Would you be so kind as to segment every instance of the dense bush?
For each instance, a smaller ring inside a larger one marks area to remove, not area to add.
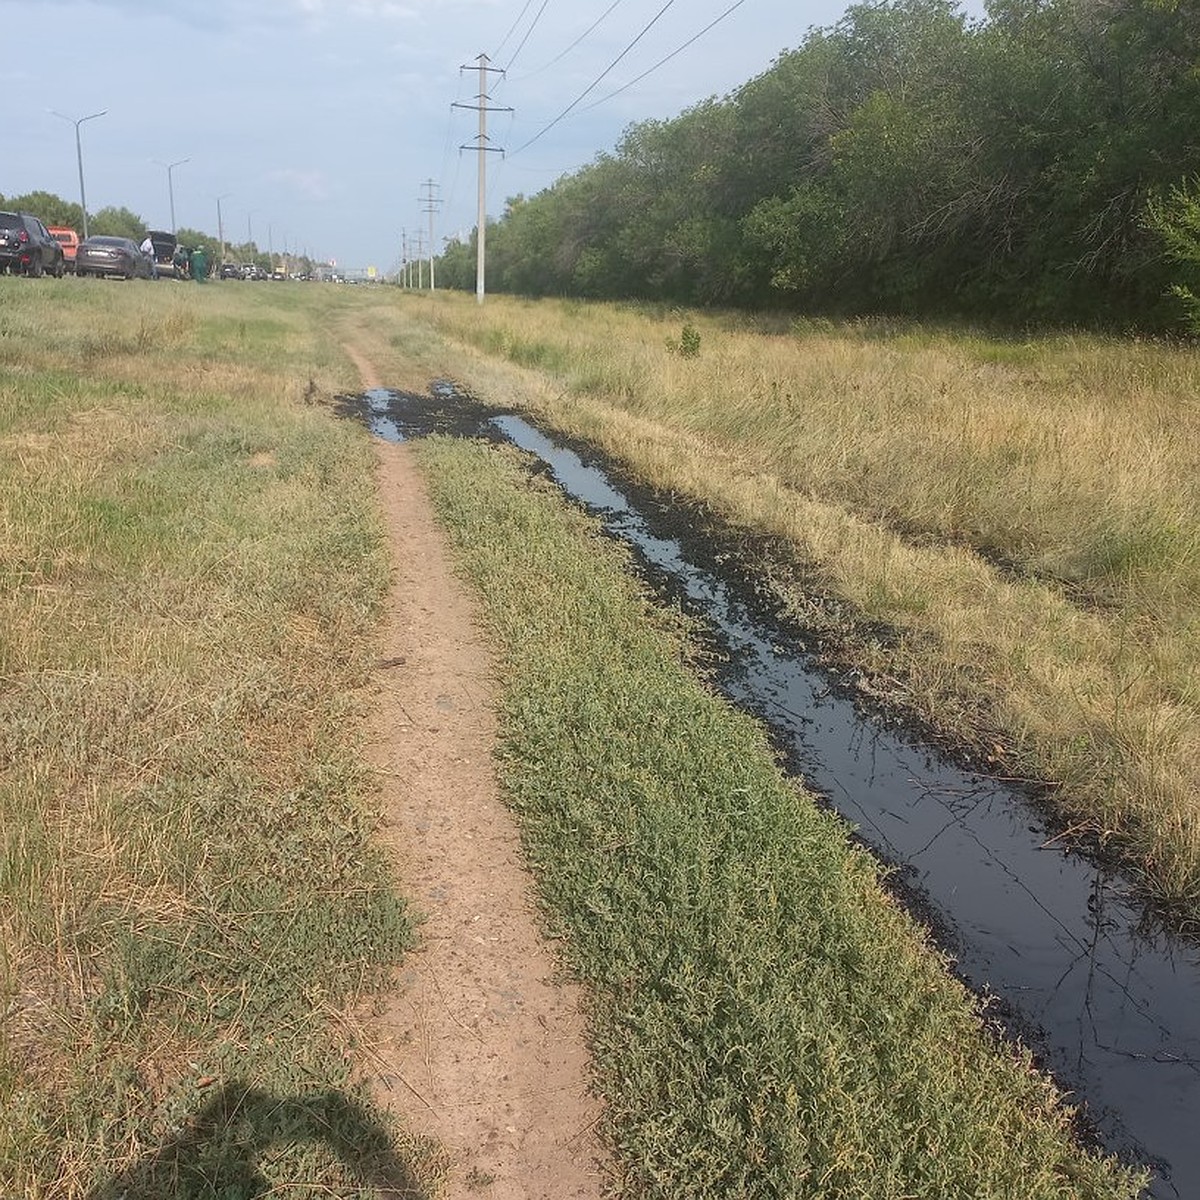
[[[1178,327],[1179,301],[1190,294],[1178,241],[1200,164],[1200,72],[1200,9],[1189,0],[991,0],[988,20],[972,24],[950,0],[895,0],[853,6],[833,28],[817,30],[732,96],[704,101],[676,118],[633,125],[616,148],[533,198],[515,197],[488,235],[490,288],[539,295],[649,298],[689,304],[780,305],[844,312],[965,313],[1047,321],[1101,321],[1155,328]],[[457,243],[448,250],[439,277],[451,286],[474,287],[474,248]]]

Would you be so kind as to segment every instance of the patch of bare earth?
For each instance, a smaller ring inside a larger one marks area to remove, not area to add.
[[[449,1151],[452,1164],[445,1196],[518,1200],[600,1197],[604,1162],[595,1132],[601,1109],[588,1087],[589,1065],[579,990],[556,980],[556,963],[542,937],[513,819],[499,797],[492,757],[495,736],[491,659],[464,588],[451,569],[438,525],[407,447],[379,443],[381,497],[397,564],[383,635],[373,758],[382,776],[386,839],[394,852],[400,885],[426,918],[419,930],[420,945],[407,957],[400,986],[377,1027],[372,1081],[377,1097],[414,1131],[434,1137]],[[369,388],[380,384],[360,351],[346,346]]]

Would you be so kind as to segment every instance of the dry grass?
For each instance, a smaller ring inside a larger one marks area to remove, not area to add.
[[[1150,890],[1195,921],[1200,910],[1200,623],[1200,352],[1171,345],[1064,335],[1009,342],[969,332],[865,323],[839,327],[799,322],[791,326],[608,306],[491,298],[482,309],[462,296],[408,302],[397,325],[411,346],[411,326],[428,325],[446,339],[441,361],[456,361],[456,375],[490,401],[524,407],[571,435],[593,440],[653,484],[701,499],[740,526],[785,537],[818,586],[850,603],[866,623],[885,623],[901,635],[888,649],[866,641],[856,648],[868,667],[890,678],[899,699],[958,738],[999,755],[1010,771],[1057,782],[1064,822],[1126,854]],[[677,353],[683,323],[699,332],[700,353],[691,359]],[[805,598],[784,581],[781,586],[799,611]]]
[[[373,843],[373,782],[358,753],[359,725],[389,561],[374,505],[373,457],[363,434],[304,399],[334,393],[352,374],[325,336],[318,295],[297,291],[266,305],[254,290],[0,280],[0,845],[0,1194],[56,1198],[196,1194],[165,1182],[191,1170],[236,1195],[259,1159],[249,1148],[279,1137],[264,1171],[336,1195],[359,1195],[369,1172],[331,1164],[327,1150],[289,1140],[279,1113],[311,1122],[314,1092],[326,1116],[374,1144],[384,1135],[353,1097],[354,1033],[345,1015],[382,983],[409,935],[405,908]],[[257,1097],[253,1130],[207,1101],[215,1088],[223,1098]],[[204,1114],[212,1129],[203,1145],[178,1142],[179,1130]],[[413,1171],[432,1179],[425,1148],[409,1145]]]

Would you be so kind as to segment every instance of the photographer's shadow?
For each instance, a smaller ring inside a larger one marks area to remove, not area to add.
[[[396,1154],[387,1129],[361,1105],[334,1090],[297,1097],[283,1097],[238,1083],[227,1084],[186,1120],[185,1126],[158,1149],[89,1194],[88,1200],[247,1200],[281,1192],[259,1171],[264,1155],[301,1142],[322,1143],[341,1161],[358,1187],[374,1186],[386,1200],[427,1200],[427,1193],[417,1182],[407,1164]]]

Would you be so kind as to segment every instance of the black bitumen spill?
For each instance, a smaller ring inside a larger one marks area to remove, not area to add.
[[[702,620],[719,648],[713,681],[733,701],[764,721],[792,770],[855,828],[861,840],[894,869],[891,885],[931,929],[960,976],[1032,1050],[1082,1110],[1084,1133],[1131,1163],[1149,1165],[1156,1175],[1149,1195],[1158,1200],[1200,1197],[1200,947],[1153,921],[1122,877],[1086,856],[1064,850],[1028,791],[969,768],[858,697],[805,648],[806,630],[783,622],[738,569],[732,536],[675,499],[640,488],[589,448],[571,447],[511,413],[496,413],[441,381],[424,397],[381,389],[339,400],[341,412],[363,418],[379,437],[402,441],[436,432],[511,442],[534,456],[567,496],[599,517],[608,533],[630,545],[649,584]]]

